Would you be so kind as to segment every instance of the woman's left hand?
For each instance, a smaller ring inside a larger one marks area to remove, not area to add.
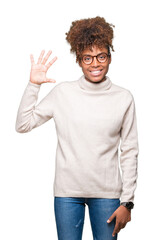
[[[114,230],[112,234],[113,238],[115,235],[115,234],[120,232],[120,230],[126,226],[127,222],[131,221],[131,210],[129,210],[125,207],[121,205],[122,206],[119,206],[109,219],[108,218],[107,223],[110,223],[116,216],[116,222]]]

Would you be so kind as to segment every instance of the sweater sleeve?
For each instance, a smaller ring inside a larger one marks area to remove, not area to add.
[[[133,96],[131,94],[131,100],[128,107],[126,112],[125,113],[121,130],[121,143],[120,148],[121,152],[120,157],[120,164],[122,172],[122,179],[123,185],[121,197],[121,202],[130,202],[128,201],[134,202],[134,194],[136,187],[137,183],[137,179],[138,171],[137,173],[138,161],[138,153],[139,155],[138,141],[137,124],[136,115],[135,104]]]
[[[36,105],[40,88],[41,85],[36,84],[32,83],[29,81],[27,86],[22,97],[18,110],[16,121],[16,125],[15,128],[17,132],[21,133],[25,133],[31,131],[32,129],[37,127],[41,125],[53,117],[54,96],[54,88],[50,91],[48,95],[42,99],[38,105]]]

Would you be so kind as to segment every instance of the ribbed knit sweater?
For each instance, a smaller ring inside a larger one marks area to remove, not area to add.
[[[98,83],[89,82],[84,75],[77,80],[61,82],[54,86],[47,96],[46,96],[37,104],[38,95],[41,85],[35,84],[29,81],[21,100],[17,114],[16,125],[16,132],[25,133],[43,124],[50,119],[54,119],[58,141],[56,152],[56,160],[54,181],[53,188],[53,195],[61,197],[107,198],[120,198],[122,202],[134,201],[134,194],[137,183],[137,175],[138,153],[139,153],[138,144],[137,126],[135,106],[133,95],[130,91],[111,82],[108,76],[105,81]]]

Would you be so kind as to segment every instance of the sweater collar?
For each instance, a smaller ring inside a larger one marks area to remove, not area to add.
[[[102,92],[107,90],[111,87],[112,83],[109,77],[106,76],[106,80],[99,83],[88,82],[90,81],[86,80],[84,74],[79,80],[78,82],[80,87],[85,90],[95,92]]]

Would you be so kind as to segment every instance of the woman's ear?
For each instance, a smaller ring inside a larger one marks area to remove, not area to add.
[[[80,60],[78,63],[80,67],[82,67],[81,62]]]
[[[80,58],[78,55],[78,58],[76,54],[76,56],[76,61],[81,68],[82,66],[81,56]]]
[[[80,58],[78,61],[79,66],[82,67],[82,64]]]

